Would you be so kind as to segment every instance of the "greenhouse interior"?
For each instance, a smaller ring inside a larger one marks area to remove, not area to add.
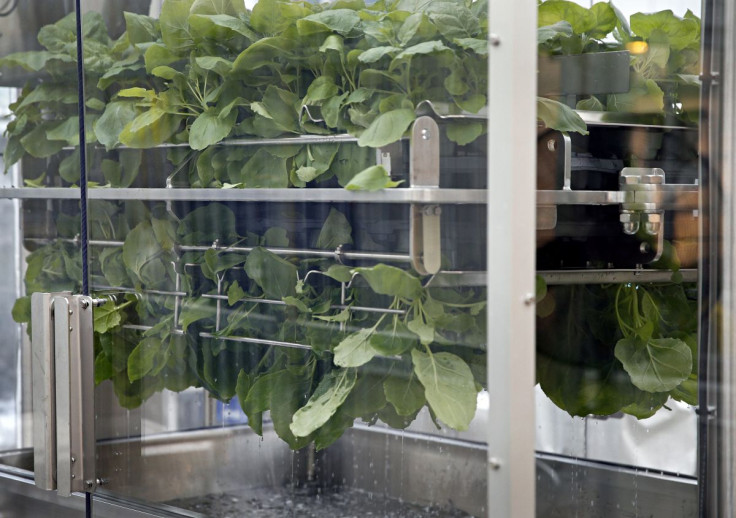
[[[508,518],[729,517],[736,516],[736,288],[736,2],[732,0],[329,0],[0,0],[0,214],[7,225],[0,253],[0,517]]]

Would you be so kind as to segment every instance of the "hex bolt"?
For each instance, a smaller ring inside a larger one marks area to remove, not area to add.
[[[662,218],[661,214],[657,213],[643,213],[644,226],[645,232],[650,235],[657,235],[660,231],[662,222]]]
[[[637,233],[640,227],[640,218],[639,214],[632,211],[622,211],[620,215],[620,221],[623,227],[623,232],[628,235],[633,235]]]

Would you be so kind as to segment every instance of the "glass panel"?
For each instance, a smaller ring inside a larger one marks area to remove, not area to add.
[[[545,98],[538,114],[546,125],[538,131],[538,217],[537,391],[538,516],[549,516],[553,509],[564,509],[581,516],[655,515],[696,516],[697,496],[698,280],[700,61],[700,1],[651,2],[579,3],[545,1],[539,5],[539,94]],[[572,492],[559,491],[563,484]]]
[[[78,96],[76,66],[76,35],[73,10],[70,2],[44,2],[44,9],[39,9],[39,2],[21,2],[13,1],[0,4],[0,110],[1,116],[3,173],[0,177],[0,212],[4,227],[0,249],[1,280],[0,289],[0,328],[4,337],[0,348],[0,470],[19,467],[27,477],[33,475],[33,445],[30,328],[31,310],[30,297],[33,292],[79,291],[81,278],[81,257],[78,237],[80,232],[80,212],[76,192],[49,194],[48,187],[67,186],[79,176],[78,143]]]
[[[98,473],[105,483],[98,491],[219,516],[320,515],[362,514],[366,506],[388,516],[486,516],[485,425],[490,404],[486,386],[485,242],[487,13],[484,2],[342,2],[327,4],[264,0],[248,7],[240,1],[168,1],[124,4],[87,2],[87,104],[96,139],[90,165],[90,237],[92,289],[106,303],[96,308]]]

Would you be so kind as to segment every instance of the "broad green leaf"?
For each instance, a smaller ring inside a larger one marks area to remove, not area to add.
[[[105,110],[102,115],[96,122],[94,126],[96,136],[99,142],[109,150],[118,144],[120,135],[125,126],[134,120],[137,115],[137,111],[135,105],[135,101],[118,101],[107,104]]]
[[[606,108],[609,111],[640,114],[662,114],[664,106],[664,92],[654,80],[649,79],[643,82],[636,83],[632,86],[628,93],[616,94],[608,94]]]
[[[182,303],[181,308],[181,312],[179,316],[179,323],[185,332],[192,323],[205,319],[213,319],[216,314],[216,300],[200,297],[198,298],[185,299]]]
[[[114,373],[112,364],[109,358],[104,351],[100,351],[95,358],[94,371],[95,385],[99,385],[103,381],[110,379]]]
[[[13,320],[18,323],[27,323],[31,321],[31,296],[25,296],[23,297],[19,297],[14,303],[11,313]]]
[[[128,378],[132,382],[141,379],[153,369],[156,357],[161,349],[162,343],[160,338],[156,337],[146,337],[135,347],[128,358],[127,365]]]
[[[418,336],[421,343],[425,345],[431,344],[435,338],[435,330],[433,326],[418,318],[416,318],[408,322],[407,327],[410,331]]]
[[[590,11],[595,18],[595,25],[592,29],[588,31],[588,36],[597,39],[603,39],[614,30],[618,22],[617,16],[611,4],[603,2],[598,2],[591,6]]]
[[[325,273],[329,277],[340,282],[349,282],[352,277],[352,272],[350,267],[342,265],[331,265]]]
[[[79,146],[79,117],[75,116],[72,116],[47,128],[46,135],[49,140],[55,140],[62,141],[71,146]]]
[[[573,2],[564,0],[556,0],[541,3],[538,8],[538,27],[549,26],[561,21],[566,21],[572,26],[573,30],[576,34],[580,34],[587,33],[596,27],[596,16],[592,11]]]
[[[425,396],[433,412],[440,420],[453,429],[461,431],[466,430],[475,414],[476,408],[477,393],[474,379],[471,371],[467,364],[459,357],[453,354],[445,352],[429,354],[414,349],[411,354],[415,372],[425,390]]]
[[[233,281],[233,282],[228,289],[227,293],[228,301],[228,305],[232,306],[246,296],[246,294],[237,281]]]
[[[356,268],[352,271],[358,272],[366,280],[373,291],[377,293],[412,300],[419,298],[423,292],[420,280],[404,270],[391,266],[383,264],[379,264],[369,268]]]
[[[484,131],[484,125],[477,122],[471,122],[469,123],[452,123],[446,126],[446,134],[449,140],[460,145],[466,145],[476,140]]]
[[[294,415],[290,428],[295,437],[306,437],[324,425],[337,411],[354,387],[356,382],[357,376],[355,369],[336,369],[325,376],[320,382],[314,393],[305,406],[299,409]]]
[[[405,109],[399,109],[384,113],[378,116],[366,130],[361,135],[358,141],[359,146],[364,147],[371,147],[378,148],[394,142],[400,139],[414,121],[416,117],[413,110]]]
[[[222,117],[220,111],[215,108],[209,108],[208,110],[200,114],[195,120],[190,128],[189,135],[189,143],[191,148],[197,150],[201,150],[213,145],[227,137],[234,126],[237,115],[237,111],[232,111],[226,117]]]
[[[280,300],[285,297],[296,295],[295,288],[297,280],[297,267],[263,248],[257,247],[249,254],[245,264],[246,273],[263,291],[267,298]]]
[[[327,76],[320,76],[311,83],[307,91],[307,94],[303,100],[303,104],[307,105],[325,100],[338,94],[338,88],[333,79]]]
[[[434,24],[439,32],[447,39],[451,41],[456,38],[467,38],[475,36],[480,32],[480,23],[477,17],[466,7],[460,3],[452,2],[432,2],[428,8],[428,14],[429,18]]]
[[[308,35],[332,31],[347,37],[360,22],[360,18],[357,12],[349,9],[329,9],[324,11],[307,16],[297,21],[296,25],[300,35]]]
[[[71,63],[75,60],[69,56],[65,56],[46,51],[29,51],[27,52],[20,52],[11,54],[0,59],[0,66],[7,66],[12,67],[19,66],[27,70],[37,72],[43,70],[49,61],[54,60],[61,60]]]
[[[578,101],[576,108],[577,110],[600,111],[604,111],[605,108],[599,99],[594,96],[589,97],[589,98]]]
[[[362,418],[368,420],[372,419],[375,414],[387,404],[383,389],[384,375],[365,372],[359,372],[357,381],[355,386],[340,408],[339,413],[354,418]],[[353,422],[346,420],[350,426]]]
[[[304,16],[308,15],[311,11],[304,6],[296,3],[286,2],[278,0],[259,0],[253,7],[250,18],[250,25],[257,31],[266,35],[270,35],[279,34],[293,24],[295,20]]]
[[[378,61],[385,56],[392,56],[403,50],[399,47],[389,46],[381,46],[379,47],[373,47],[363,52],[358,56],[358,60],[362,63],[370,64]]]
[[[159,20],[163,42],[169,50],[175,53],[183,53],[193,48],[194,42],[189,28],[188,19],[193,0],[166,0],[162,6]]]
[[[392,188],[400,185],[402,181],[397,182],[391,180],[390,176],[383,166],[377,165],[368,168],[355,175],[344,187],[349,190],[366,191],[374,191],[386,188]]]
[[[156,41],[160,36],[160,26],[158,21],[154,18],[145,15],[129,12],[123,12],[127,33],[131,44],[135,45],[143,43]]]
[[[412,14],[405,19],[397,34],[400,44],[405,47],[414,41],[426,41],[432,39],[435,35],[437,30],[434,24],[430,22],[425,13],[418,12]]]
[[[381,324],[371,338],[371,345],[374,350],[383,355],[390,356],[401,355],[409,350],[417,344],[416,336],[411,332],[403,322],[388,320]]]
[[[645,419],[652,416],[666,403],[669,398],[669,394],[666,392],[654,393],[642,391],[639,391],[634,402],[623,408],[622,411],[627,414],[635,416],[638,419]]]
[[[538,45],[542,45],[557,37],[559,35],[568,36],[572,36],[573,30],[569,22],[562,20],[551,25],[539,27],[537,30],[537,41]]]
[[[449,47],[445,46],[443,42],[439,40],[434,40],[432,41],[426,41],[407,48],[397,55],[391,65],[390,69],[393,69],[400,63],[408,61],[413,57],[417,55],[424,55],[450,51]]]
[[[286,159],[272,156],[265,148],[259,148],[257,152],[246,162],[238,175],[231,171],[230,175],[231,179],[239,182],[248,188],[284,188],[288,187],[288,173],[286,167]]]
[[[318,50],[321,52],[334,51],[339,53],[341,61],[343,59],[344,47],[344,42],[343,38],[339,35],[335,34],[329,34],[325,39],[323,43]]]
[[[391,375],[384,381],[383,386],[385,396],[388,402],[392,404],[395,409],[397,414],[401,416],[409,416],[414,414],[422,408],[426,402],[424,392],[424,388],[416,377],[412,373],[407,376],[400,375]]]
[[[20,139],[20,142],[25,150],[31,155],[37,158],[45,158],[57,153],[65,146],[65,142],[58,140],[50,140],[47,136],[47,131],[57,125],[57,122],[47,121],[40,124]]]
[[[179,128],[182,118],[183,117],[170,114],[158,107],[155,106],[144,112],[125,125],[119,137],[119,141],[123,144],[133,148],[150,148],[165,142],[170,139]]]
[[[290,427],[294,414],[305,403],[311,387],[312,380],[310,375],[304,374],[295,374],[289,371],[281,371],[280,375],[271,388],[270,409],[270,415],[274,429],[279,437],[288,444],[294,450],[304,447],[311,441],[311,436],[297,438],[292,433]]]
[[[676,50],[681,50],[698,41],[700,37],[700,24],[695,20],[691,18],[680,19],[670,10],[665,10],[654,13],[636,13],[631,16],[631,28],[632,32],[645,39],[664,36],[671,47]]]
[[[321,230],[317,240],[316,247],[319,248],[334,249],[341,245],[353,243],[352,236],[352,228],[349,222],[343,213],[334,208],[331,208],[328,216]]]
[[[672,338],[651,339],[645,342],[636,336],[619,340],[616,345],[614,350],[616,358],[622,363],[633,384],[640,389],[649,392],[666,392],[672,390],[686,380],[692,371],[693,366],[691,350],[687,344],[681,340]]]
[[[358,367],[370,361],[378,353],[371,345],[371,336],[375,332],[375,328],[364,328],[347,336],[334,348],[334,363],[341,367]]]
[[[147,48],[144,54],[144,59],[146,71],[150,73],[157,67],[171,64],[181,59],[179,55],[176,54],[163,45],[159,44],[154,44]]]
[[[488,45],[488,41],[484,39],[472,38],[455,38],[454,43],[467,50],[470,50],[481,56],[487,56],[489,51]]]
[[[567,132],[577,132],[584,135],[588,134],[587,127],[585,123],[575,111],[560,102],[541,97],[537,97],[537,117],[544,123],[547,128]]]
[[[278,37],[273,37],[269,38],[264,38],[256,42],[251,45],[238,55],[233,64],[233,71],[253,71],[264,66],[273,64],[276,59],[291,51],[294,46],[294,42],[288,38]]]
[[[226,41],[238,35],[243,36],[253,42],[258,41],[259,37],[244,21],[237,17],[224,14],[205,15],[201,14],[191,14],[188,20],[193,36],[200,38],[207,38],[218,41]]]

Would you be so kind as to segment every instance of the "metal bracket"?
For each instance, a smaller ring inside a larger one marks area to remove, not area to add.
[[[412,265],[419,274],[425,275],[438,273],[441,266],[441,243],[440,239],[441,215],[440,205],[412,204],[410,222],[410,254]],[[439,168],[440,158],[439,143],[440,139],[439,128],[434,119],[428,116],[418,117],[413,126],[410,157],[410,178],[412,187],[439,188],[440,173]]]
[[[34,442],[34,467],[37,486],[44,489],[56,489],[60,496],[69,496],[72,492],[89,491],[95,487],[94,380],[93,312],[95,301],[87,296],[58,293],[33,293],[32,298],[32,351]]]
[[[629,167],[622,169],[620,175],[620,188],[626,195],[626,199],[622,202],[620,219],[625,234],[634,235],[643,227],[647,235],[656,236],[656,254],[652,262],[659,260],[662,256],[664,245],[664,211],[652,198],[651,193],[662,190],[662,186],[665,185],[665,171],[659,168],[636,168]]]

